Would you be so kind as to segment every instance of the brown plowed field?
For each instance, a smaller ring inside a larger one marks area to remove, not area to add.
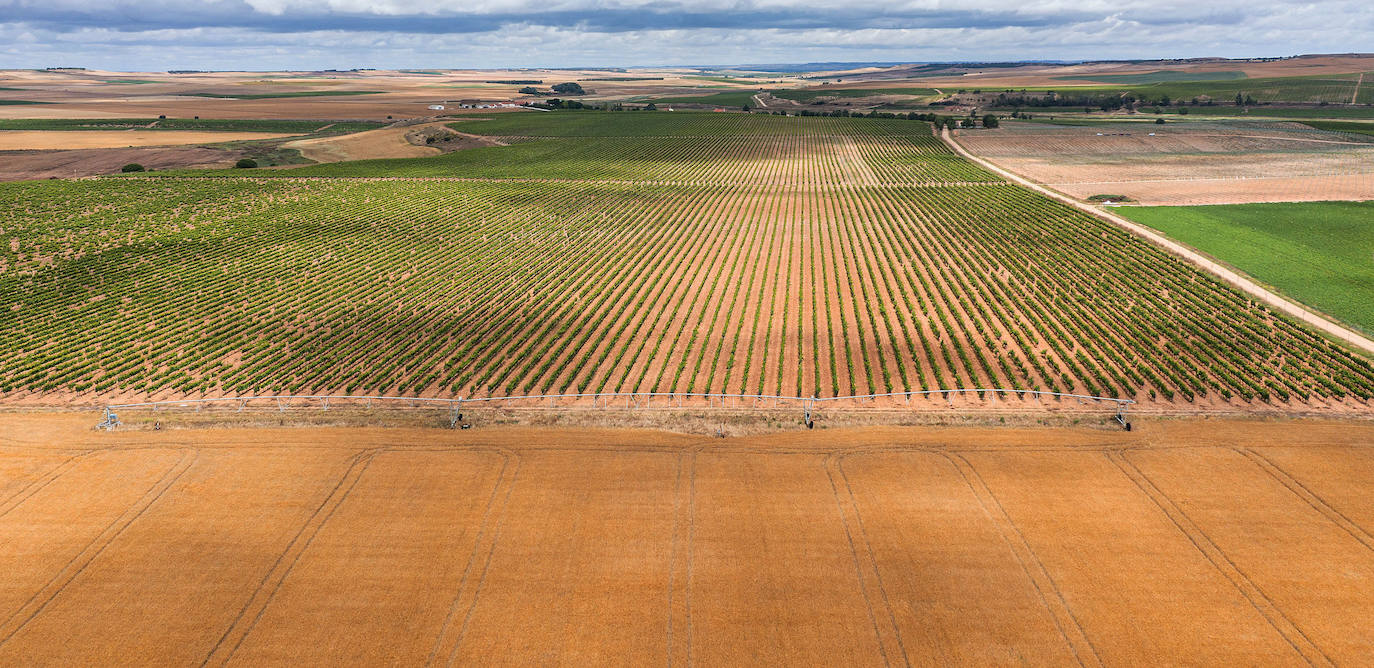
[[[803,664],[886,665],[1359,664],[1374,653],[1374,514],[1366,500],[1374,489],[1374,425],[1369,422],[1138,420],[1132,433],[1101,429],[863,428],[718,439],[660,432],[483,427],[459,432],[418,429],[303,428],[92,432],[90,415],[10,413],[0,420],[0,665],[206,664]]]
[[[1131,124],[1074,127],[1031,124],[1021,124],[1004,129],[962,133],[958,139],[971,153],[1024,177],[1080,199],[1102,194],[1123,195],[1145,205],[1189,205],[1295,201],[1366,200],[1374,198],[1374,146],[1363,136],[1317,131],[1299,123],[1255,123],[1175,122],[1169,125]]]

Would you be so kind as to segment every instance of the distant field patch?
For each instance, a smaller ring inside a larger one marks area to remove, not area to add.
[[[245,132],[265,132],[295,134],[308,134],[323,130],[331,133],[354,132],[382,127],[384,123],[363,121],[333,122],[325,120],[227,119],[149,119],[0,119],[0,130],[67,131],[99,131],[139,129],[147,129],[156,131],[187,130]]]
[[[752,105],[757,104],[751,99],[756,93],[751,90],[737,90],[706,95],[675,97],[665,97],[645,100],[659,105],[686,104],[715,105],[722,107],[733,107],[737,108],[747,104]]]
[[[1341,119],[1345,118],[1362,119],[1374,119],[1374,107],[1313,106],[1309,107],[1279,107],[1263,106],[1237,107],[1231,104],[1183,106],[1163,107],[1165,114],[1178,114],[1186,107],[1188,115],[1211,116],[1232,116],[1246,118]]]
[[[48,102],[21,100],[14,100],[0,99],[0,106],[34,105],[49,104]]]
[[[1244,79],[1248,76],[1242,71],[1200,72],[1189,72],[1174,70],[1162,70],[1148,73],[1128,74],[1075,75],[1054,77],[1055,80],[1078,81],[1091,81],[1122,84],[1142,84],[1166,82],[1199,81],[1215,81]]]
[[[281,98],[316,97],[339,96],[355,96],[380,94],[384,91],[345,91],[326,90],[322,91],[298,91],[274,93],[266,93],[248,94],[240,93],[236,94],[216,93],[187,93],[186,96],[225,99],[246,99],[251,100]]]
[[[1192,81],[1160,81],[1152,83],[1055,87],[1049,86],[1031,87],[1030,91],[1053,91],[1074,96],[1091,95],[1119,95],[1132,94],[1149,103],[1167,97],[1174,101],[1189,101],[1193,98],[1209,99],[1226,106],[1233,103],[1237,95],[1262,103],[1348,104],[1356,94],[1358,74],[1255,78],[1251,79]]]
[[[1122,207],[1116,211],[1232,265],[1297,300],[1354,325],[1368,333],[1374,332],[1374,239],[1374,201],[1360,202],[1315,202],[1182,207]]]
[[[14,131],[0,131],[0,150],[56,150],[184,145],[270,139],[287,137],[292,135],[277,133],[171,131],[128,130],[122,131],[90,131],[81,133],[18,130]]]
[[[892,96],[896,95],[913,96],[931,96],[940,94],[933,88],[884,88],[878,89],[836,88],[822,87],[815,88],[772,91],[773,96],[805,103],[823,97],[860,98],[878,96]]]
[[[1374,123],[1349,122],[1337,121],[1307,121],[1304,124],[1320,130],[1345,133],[1368,135],[1374,135]]]

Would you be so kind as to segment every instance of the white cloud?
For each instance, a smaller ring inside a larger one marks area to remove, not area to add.
[[[40,67],[58,63],[127,70],[256,68],[457,67],[693,64],[716,65],[748,62],[1098,59],[1215,56],[1267,56],[1369,50],[1374,8],[1357,0],[1330,0],[1318,3],[1283,0],[1146,0],[1125,5],[1117,0],[978,0],[906,0],[875,7],[845,7],[828,0],[706,0],[702,3],[655,0],[114,0],[96,5],[84,0],[0,0],[0,40],[13,46],[0,50],[0,67]]]

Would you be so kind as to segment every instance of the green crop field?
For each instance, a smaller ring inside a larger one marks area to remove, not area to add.
[[[1174,207],[1122,207],[1116,211],[1219,259],[1276,288],[1284,294],[1356,326],[1367,333],[1374,333],[1374,202],[1315,202]]]
[[[639,100],[641,102],[652,102],[659,106],[678,104],[709,105],[738,109],[745,105],[756,105],[752,98],[757,92],[748,88],[744,90],[733,90],[703,95],[696,95],[678,96]]]
[[[1313,128],[1326,131],[1366,135],[1374,135],[1374,122],[1321,121],[1305,121],[1304,124]]]
[[[950,153],[920,121],[697,113],[515,113],[458,123],[466,130],[525,142],[423,159],[344,163],[291,170],[0,184],[0,396],[191,397],[273,392],[378,393],[454,397],[572,391],[773,393],[820,396],[959,387],[1040,389],[1131,397],[1168,406],[1342,399],[1367,405],[1374,392],[1371,364],[1112,225],[997,178]],[[1014,392],[982,400],[1017,401]]]
[[[1287,107],[1263,105],[1259,106],[1239,107],[1229,104],[1220,104],[1209,106],[1173,106],[1161,108],[1164,114],[1178,114],[1182,108],[1187,108],[1190,115],[1205,116],[1221,116],[1241,118],[1306,119],[1374,119],[1374,106],[1333,106]]]
[[[1062,87],[1036,87],[1028,90],[1052,90],[1071,95],[1133,93],[1141,99],[1154,100],[1166,96],[1175,101],[1185,101],[1195,97],[1212,99],[1220,103],[1231,103],[1237,94],[1253,97],[1255,101],[1262,103],[1317,103],[1348,104],[1357,93],[1356,89],[1358,74],[1342,75],[1257,78],[1202,81],[1161,81],[1153,83],[1110,85],[1074,85]],[[1356,102],[1370,102],[1369,96],[1374,94],[1361,86]]]
[[[799,102],[808,103],[820,97],[860,98],[864,97],[888,95],[923,96],[932,96],[939,95],[934,88],[894,88],[866,89],[822,87],[800,89],[787,89],[771,91],[776,97],[794,100]]]

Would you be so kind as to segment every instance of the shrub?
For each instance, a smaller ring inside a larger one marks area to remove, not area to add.
[[[250,158],[240,158],[235,164],[235,168],[254,168],[258,167],[258,163],[254,160]]]
[[[121,167],[121,172],[126,173],[141,172],[145,171],[145,167],[138,163],[128,163]]]

